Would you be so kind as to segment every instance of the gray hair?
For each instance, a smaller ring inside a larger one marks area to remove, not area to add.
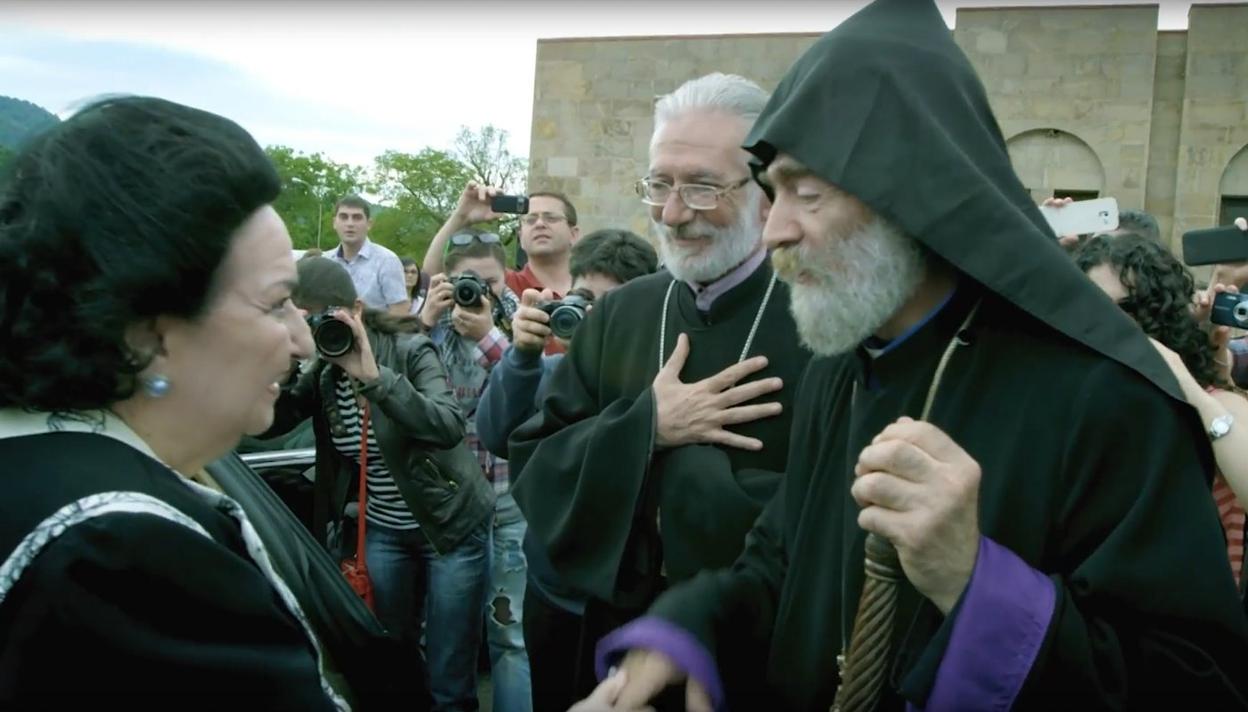
[[[674,91],[659,98],[655,106],[655,136],[666,121],[693,111],[713,111],[738,116],[750,126],[759,117],[768,100],[768,93],[753,81],[739,75],[719,73],[712,73],[686,82]]]

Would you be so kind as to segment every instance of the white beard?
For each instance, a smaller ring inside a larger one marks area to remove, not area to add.
[[[882,327],[912,296],[925,275],[925,256],[918,243],[884,219],[877,217],[844,237],[832,235],[815,248],[785,248],[772,254],[779,278],[790,284],[790,307],[803,345],[819,356],[837,355],[851,350]],[[796,281],[799,275],[807,279],[805,283]]]
[[[691,222],[674,227],[652,220],[652,227],[664,266],[678,280],[705,284],[715,281],[746,260],[760,245],[763,225],[759,212],[762,192],[751,191],[749,199],[743,204],[734,224],[727,227],[717,227],[707,223],[699,212]],[[675,242],[677,235],[703,237],[710,242],[700,252],[689,252]]]

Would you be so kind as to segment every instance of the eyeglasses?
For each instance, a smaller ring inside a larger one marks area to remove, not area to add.
[[[466,246],[470,244],[474,241],[478,241],[484,244],[494,244],[502,242],[498,234],[491,233],[460,233],[450,236],[450,244],[457,246]]]
[[[547,212],[533,213],[527,214],[521,217],[521,221],[528,226],[532,226],[536,224],[539,218],[545,223],[549,225],[554,225],[562,222],[566,220],[566,216],[560,214]]]
[[[462,247],[470,245],[475,241],[485,244],[497,244],[501,243],[501,239],[499,235],[492,233],[457,233],[450,237],[445,247],[444,254],[449,252],[453,247]]]
[[[686,184],[674,186],[667,182],[649,178],[641,178],[635,185],[636,191],[644,204],[657,207],[663,207],[669,199],[672,191],[676,190],[685,205],[694,210],[711,210],[716,208],[721,197],[732,191],[742,187],[752,179],[748,176],[727,186],[719,186],[707,184]]]

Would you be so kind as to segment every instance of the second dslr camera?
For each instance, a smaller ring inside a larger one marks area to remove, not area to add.
[[[334,313],[340,307],[330,307],[322,312],[308,315],[306,320],[311,331],[316,348],[322,356],[333,358],[342,356],[350,352],[354,346],[354,335],[350,326],[334,317]]]
[[[452,279],[452,283],[454,299],[457,304],[464,307],[474,307],[481,304],[483,296],[489,294],[490,290],[488,286],[475,271],[468,270]]]
[[[586,298],[571,293],[561,300],[546,302],[536,306],[549,315],[549,327],[555,336],[566,340],[571,339],[576,329],[587,314],[589,303]]]

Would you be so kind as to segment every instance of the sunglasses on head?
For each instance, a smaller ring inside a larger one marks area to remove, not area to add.
[[[499,235],[492,233],[482,233],[478,234],[470,233],[457,233],[450,237],[445,248],[445,252],[449,252],[453,247],[462,247],[470,245],[475,241],[485,244],[501,244],[501,239]]]

